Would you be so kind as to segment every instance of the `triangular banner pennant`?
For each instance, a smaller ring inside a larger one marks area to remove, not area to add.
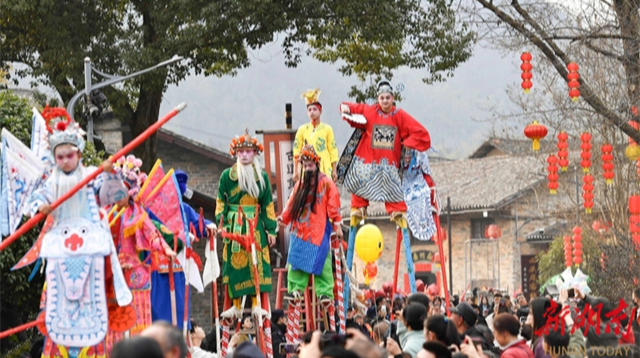
[[[49,175],[55,163],[51,154],[48,138],[48,133],[45,120],[37,109],[33,108],[31,144],[31,150],[37,158],[38,158],[43,162],[45,169],[45,176]]]
[[[170,230],[188,247],[191,247],[186,236],[187,231],[181,207],[181,202],[176,179],[172,168],[153,189],[146,197],[144,203],[148,210],[152,211],[162,224],[163,224]]]
[[[145,200],[164,177],[165,175],[162,165],[161,160],[158,159],[149,173],[145,181],[139,191],[138,196],[139,201],[145,202]]]
[[[12,233],[16,230],[20,223],[25,210],[27,201],[33,192],[40,184],[44,174],[44,165],[27,147],[3,127],[2,132],[3,177],[5,188],[6,202],[9,221],[9,232]]]
[[[205,259],[206,257],[205,266],[203,272],[203,283],[205,287],[210,283],[218,279],[220,275],[220,266],[217,253],[214,246],[213,251],[211,248],[211,244],[209,240],[214,240],[215,244],[215,237],[210,237],[207,242],[205,250]]]

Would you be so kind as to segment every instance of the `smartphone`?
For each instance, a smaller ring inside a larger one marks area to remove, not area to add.
[[[281,343],[279,347],[279,350],[280,354],[296,354],[296,351],[297,353],[299,347],[299,343]]]
[[[386,316],[387,312],[386,306],[383,305],[381,308],[381,313]]]
[[[520,317],[520,324],[523,325],[527,318],[527,316],[522,316],[524,317]]]
[[[572,288],[571,287],[568,291],[568,298],[574,298],[575,296],[575,290]]]

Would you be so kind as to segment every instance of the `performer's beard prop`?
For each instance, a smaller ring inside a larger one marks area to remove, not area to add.
[[[298,220],[302,215],[309,197],[311,196],[309,208],[315,213],[315,208],[317,193],[317,188],[319,176],[319,170],[317,169],[310,171],[304,171],[301,184],[295,193],[293,203],[292,211],[292,220]]]
[[[260,169],[260,165],[258,161],[257,157],[254,157],[253,163],[246,165],[242,164],[239,158],[237,161],[237,168],[238,184],[241,190],[249,194],[254,198],[258,198],[261,190],[265,188],[265,183]],[[256,181],[256,173],[259,173],[257,177],[260,184]]]

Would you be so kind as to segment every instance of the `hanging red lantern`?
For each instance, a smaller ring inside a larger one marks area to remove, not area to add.
[[[558,140],[557,146],[558,150],[557,157],[558,155],[558,163],[560,167],[561,171],[566,172],[568,168],[569,164],[568,155],[568,134],[562,130],[557,136]]]
[[[533,121],[533,122],[525,127],[524,133],[527,138],[532,139],[532,149],[537,152],[540,148],[540,139],[544,138],[547,134],[547,128],[543,124],[539,124],[537,121]]]
[[[587,214],[591,213],[593,206],[593,196],[594,198],[593,192],[594,188],[593,184],[594,178],[590,174],[586,174],[583,178],[583,198],[584,200],[583,205]]]
[[[564,251],[565,263],[566,267],[570,267],[572,265],[571,238],[570,236],[564,236],[563,240],[564,246]]]
[[[558,167],[556,164],[558,160],[556,156],[552,154],[548,156],[547,160],[548,164],[549,164],[547,168],[549,172],[548,177],[549,182],[548,187],[551,195],[555,195],[559,186],[558,181],[559,177],[557,173],[558,171]]]
[[[569,95],[572,99],[572,101],[576,101],[579,99],[580,93],[579,89],[578,89],[580,85],[578,80],[580,76],[578,72],[579,66],[574,62],[572,62],[567,65],[569,72],[567,76],[569,91]]]
[[[581,233],[582,235],[582,229],[578,226],[577,226],[573,228],[573,234],[574,232],[573,239],[574,246],[573,255],[573,263],[575,263],[577,267],[578,266],[579,266],[582,261],[582,246],[581,242],[582,238]],[[576,247],[576,244],[580,245]]]
[[[582,159],[581,164],[584,173],[588,173],[590,169],[591,163],[591,153],[590,151],[592,146],[590,142],[591,138],[591,133],[586,132],[581,135],[581,142],[582,140],[581,149],[581,157]]]
[[[640,215],[640,195],[631,195],[629,198],[628,205],[629,214]]]
[[[501,228],[494,224],[490,224],[492,225],[488,225],[485,229],[485,237],[491,239],[497,239],[501,237]]]
[[[521,76],[522,80],[523,80],[521,86],[525,93],[529,93],[532,86],[532,81],[531,83],[532,75],[531,71],[532,69],[532,65],[530,62],[532,58],[531,54],[528,52],[524,52],[521,56],[522,64],[520,67],[523,72]]]
[[[603,153],[601,157],[603,164],[602,163],[603,172],[603,176],[607,185],[612,185],[615,174],[613,170],[614,169],[614,165],[613,161],[614,157],[612,153],[613,151],[613,146],[610,144],[605,144],[601,147],[602,153]]]

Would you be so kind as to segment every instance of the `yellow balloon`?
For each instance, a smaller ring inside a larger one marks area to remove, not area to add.
[[[355,251],[358,257],[363,261],[367,263],[376,261],[381,255],[384,247],[383,237],[379,228],[372,224],[364,224],[358,231],[355,238]]]

